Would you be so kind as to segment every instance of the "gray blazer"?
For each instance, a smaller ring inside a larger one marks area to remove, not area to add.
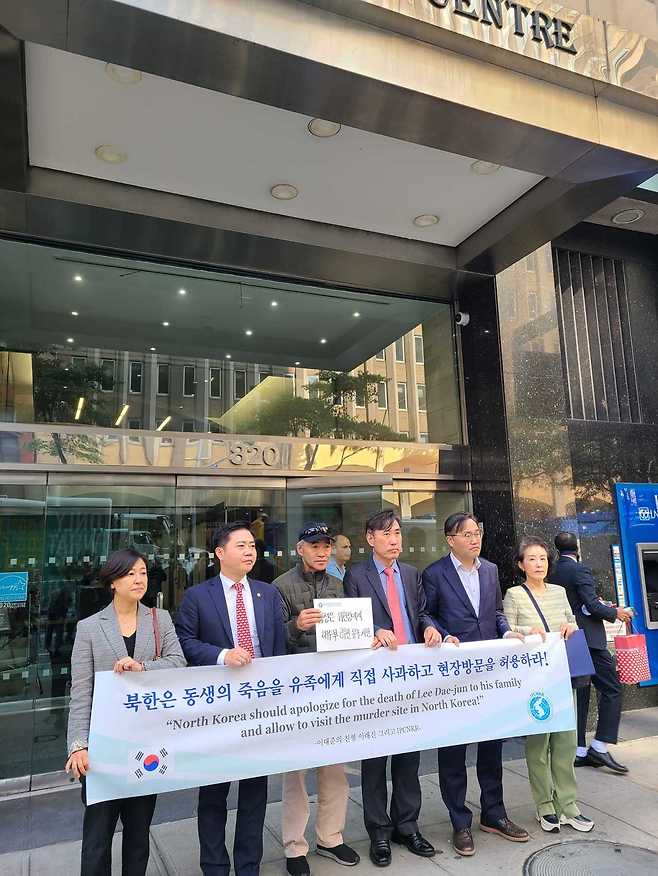
[[[95,672],[112,670],[117,660],[127,657],[127,652],[114,609],[112,604],[78,623],[71,659],[71,689],[67,741],[68,753],[88,747],[88,740]],[[134,660],[144,663],[145,670],[185,667],[186,662],[169,613],[164,610],[157,610],[161,643],[161,658],[155,659],[155,640],[151,611],[139,603]]]

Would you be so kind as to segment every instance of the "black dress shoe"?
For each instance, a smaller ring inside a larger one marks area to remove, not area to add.
[[[587,753],[585,756],[576,756],[574,762],[574,767],[578,768],[588,766],[596,768],[602,766],[602,764],[591,759]]]
[[[422,857],[433,857],[436,853],[435,848],[417,831],[411,834],[404,835],[394,831],[390,839],[396,843],[404,846],[412,853]]]
[[[590,747],[587,752],[588,758],[596,764],[600,766],[604,766],[618,773],[623,774],[627,773],[629,771],[627,767],[619,763],[611,756],[609,752],[599,752]]]
[[[369,854],[371,860],[375,866],[384,867],[391,865],[391,853],[390,842],[386,839],[378,839],[376,840],[371,840]]]

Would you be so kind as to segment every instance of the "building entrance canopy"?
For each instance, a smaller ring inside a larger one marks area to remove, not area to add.
[[[458,272],[495,274],[653,175],[658,164],[658,122],[648,76],[653,49],[649,39],[560,5],[529,1],[522,21],[520,4],[505,2],[390,2],[386,0],[267,0],[255,4],[222,0],[185,4],[156,0],[96,0],[63,4],[32,0],[3,3],[3,119],[3,168],[0,178],[0,225],[11,233],[56,237],[68,243],[241,268],[280,276],[431,297],[452,297]]]

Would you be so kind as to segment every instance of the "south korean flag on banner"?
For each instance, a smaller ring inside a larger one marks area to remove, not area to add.
[[[153,752],[147,752],[140,749],[135,752],[133,756],[131,770],[131,781],[137,783],[150,782],[165,774],[172,767],[172,758],[166,748],[163,747],[158,750]]]

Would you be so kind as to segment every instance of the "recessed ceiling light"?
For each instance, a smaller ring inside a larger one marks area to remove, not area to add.
[[[253,330],[249,329],[248,328],[245,332],[246,335],[248,336],[252,336],[253,334]]]
[[[74,343],[74,338],[70,337],[66,339],[67,343],[72,344]]]
[[[321,344],[326,344],[327,342],[326,338],[321,338],[320,341]]]
[[[418,227],[429,227],[435,225],[439,223],[439,217],[434,214],[422,214],[415,217],[413,223]]]
[[[83,279],[82,275],[78,274],[77,274],[73,276],[74,281],[79,283],[83,281]]]
[[[151,352],[155,352],[157,347],[153,346],[149,348]]]
[[[298,189],[292,184],[283,183],[275,185],[271,188],[271,196],[276,199],[281,200],[291,200],[297,197],[299,193]]]
[[[75,311],[71,311],[71,315],[74,317],[77,317],[79,314],[79,312],[74,310]]]
[[[470,167],[471,171],[477,175],[491,175],[497,173],[501,168],[500,164],[479,160],[475,160]]]
[[[277,307],[278,305],[278,301],[274,300],[270,302],[272,307]]]
[[[328,138],[336,135],[341,131],[341,126],[339,123],[317,118],[313,118],[308,125],[308,131],[314,136],[321,138]]]
[[[295,361],[294,365],[297,366],[301,365],[300,364],[300,361]]]
[[[225,357],[227,359],[231,359],[231,354],[226,354]]]
[[[127,159],[127,154],[116,146],[109,144],[101,144],[94,151],[96,156],[98,159],[110,164],[119,164],[124,163]]]
[[[163,321],[162,324],[162,326],[167,327],[169,327],[170,324],[169,321]]]
[[[109,78],[118,84],[123,85],[135,85],[141,82],[143,77],[141,71],[115,64],[107,63],[105,66],[105,71]]]
[[[357,311],[353,313],[353,317],[358,318],[360,317],[361,313]]]
[[[632,224],[640,220],[645,216],[645,212],[642,209],[627,209],[619,212],[612,216],[612,222],[617,225],[627,225]]]
[[[184,296],[187,294],[187,290],[184,288],[180,288],[178,291],[179,295]]]

